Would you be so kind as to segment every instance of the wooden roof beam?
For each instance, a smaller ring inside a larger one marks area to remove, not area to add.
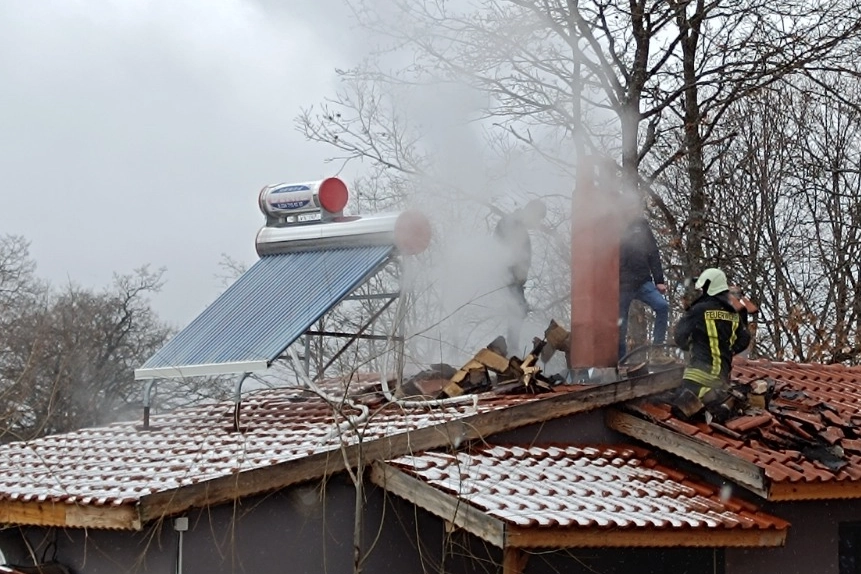
[[[817,500],[842,499],[856,499],[861,498],[861,482],[844,480],[839,481],[795,482],[786,481],[772,482],[769,494],[769,500],[778,501]]]
[[[456,526],[469,532],[495,546],[501,548],[505,547],[505,527],[503,522],[490,516],[470,505],[425,483],[384,462],[378,461],[371,466],[370,477],[375,484]]]
[[[752,463],[737,457],[721,449],[643,419],[637,416],[614,409],[609,409],[606,414],[606,422],[609,427],[617,431],[706,468],[737,483],[763,498],[769,499],[769,482],[763,469]]]

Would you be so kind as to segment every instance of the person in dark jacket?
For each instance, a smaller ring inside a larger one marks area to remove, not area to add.
[[[720,269],[710,268],[702,272],[695,283],[696,288],[702,290],[701,296],[691,305],[675,327],[674,338],[677,345],[684,350],[690,351],[690,358],[683,375],[683,385],[701,399],[712,389],[723,389],[728,386],[732,357],[744,351],[751,342],[745,311],[738,311],[731,301],[726,275]]]
[[[626,228],[620,243],[620,257],[619,278],[620,282],[619,301],[620,305],[619,316],[619,360],[625,355],[629,308],[634,300],[641,301],[652,309],[655,315],[652,341],[655,345],[664,343],[668,326],[669,306],[664,296],[666,292],[666,285],[656,240],[645,218],[639,217]]]
[[[494,235],[503,246],[507,255],[507,290],[515,304],[508,316],[508,325],[507,342],[510,350],[517,349],[519,342],[519,333],[528,311],[528,305],[525,295],[525,287],[531,265],[532,249],[529,232],[540,227],[546,215],[546,206],[542,201],[536,199],[527,203],[524,207],[502,217],[495,228]]]

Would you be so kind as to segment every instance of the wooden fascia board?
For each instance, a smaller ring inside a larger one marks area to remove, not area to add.
[[[496,433],[658,393],[678,386],[681,372],[679,368],[610,383],[591,386],[579,391],[547,394],[536,400],[513,405],[500,410],[481,413],[416,430],[393,435],[358,445],[347,445],[340,449],[222,477],[144,496],[139,503],[141,520],[145,523],[151,520],[183,512],[187,510],[231,501],[243,497],[279,489],[297,483],[320,478],[356,466],[360,453],[366,463],[442,447],[461,445],[465,441],[483,438]]]
[[[446,493],[392,466],[378,460],[372,464],[370,475],[372,482],[392,493],[410,502],[434,515],[463,529],[497,547],[503,548],[505,541],[505,523],[489,515],[452,495]]]
[[[784,545],[787,529],[757,529],[753,528],[709,529],[702,528],[672,529],[639,528],[629,529],[575,528],[564,529],[556,528],[527,528],[508,525],[506,531],[506,545],[522,548],[551,548],[556,549],[586,547],[776,547]]]
[[[861,498],[861,482],[855,481],[835,481],[820,482],[791,482],[787,481],[775,482],[771,483],[769,500],[778,501],[819,500],[840,499],[854,499]]]
[[[57,527],[139,530],[142,528],[142,522],[135,505],[107,506],[97,506],[72,503],[44,501],[40,502],[29,502],[5,500],[0,502],[0,524],[8,524]]]
[[[762,468],[748,461],[741,459],[713,446],[643,419],[637,416],[614,409],[609,409],[606,414],[606,422],[610,428],[706,468],[741,485],[762,498],[769,499],[769,482]]]

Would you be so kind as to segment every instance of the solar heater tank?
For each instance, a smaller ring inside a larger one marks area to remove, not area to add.
[[[402,212],[359,216],[338,217],[330,222],[302,225],[276,227],[266,226],[259,230],[256,239],[256,251],[261,256],[299,251],[347,247],[378,245],[394,245],[401,253],[412,255],[424,251],[430,243],[431,229],[427,218],[419,212],[410,210]]]
[[[341,215],[348,199],[348,192],[346,184],[338,178],[332,177],[317,181],[296,183],[282,183],[265,186],[261,191],[258,200],[259,207],[265,216],[268,226],[288,225],[297,222],[299,216],[320,213],[321,219],[326,220]]]
[[[266,225],[258,232],[255,243],[258,255],[262,256],[292,252],[357,246],[390,245],[397,247],[400,253],[410,255],[420,253],[428,247],[431,236],[431,228],[428,220],[421,212],[410,210],[400,212],[358,216],[343,216],[343,210],[348,200],[348,192],[346,184],[338,178],[331,177],[320,181],[294,184],[277,184],[264,187],[258,196],[259,207],[266,217]]]

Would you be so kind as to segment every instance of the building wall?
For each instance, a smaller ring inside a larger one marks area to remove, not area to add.
[[[183,574],[282,574],[286,572],[298,574],[340,573],[353,571],[354,489],[346,474],[333,478],[324,484],[297,485],[269,495],[247,498],[235,504],[227,504],[189,514],[189,529],[183,536]],[[178,535],[173,529],[173,519],[167,519],[140,533],[117,531],[68,529],[56,532],[57,560],[73,569],[74,574],[165,574],[174,572]],[[442,527],[429,528],[427,524],[431,517],[398,499],[386,501],[386,493],[375,487],[368,490],[364,526],[365,549],[369,548],[380,530],[380,537],[366,565],[365,572],[421,572],[421,553],[416,550],[415,536],[420,532],[424,546],[439,553],[442,542]],[[27,535],[34,545],[40,545],[49,534],[43,529],[30,529]],[[390,510],[384,514],[384,509],[397,509],[397,516]]]
[[[838,525],[842,522],[861,521],[861,500],[810,501],[787,503],[770,503],[764,510],[791,522],[785,546],[777,549],[757,550],[727,549],[726,554],[727,574],[839,574],[838,559]]]
[[[20,528],[16,526],[5,527],[0,525],[0,564],[8,563],[25,562],[29,557],[27,548],[22,539]]]
[[[629,444],[633,442],[630,438],[610,429],[604,422],[604,410],[598,409],[569,417],[554,419],[546,422],[531,425],[494,435],[490,440],[495,443],[504,443],[525,445],[545,443],[600,444],[624,443]]]

